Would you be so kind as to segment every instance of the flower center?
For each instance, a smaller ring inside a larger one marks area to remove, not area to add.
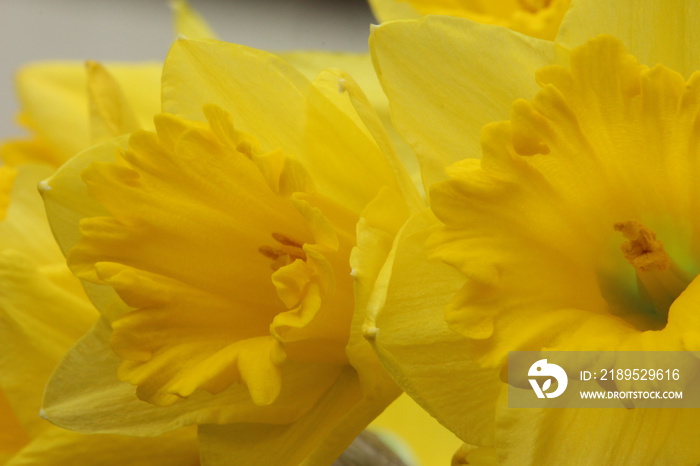
[[[630,220],[614,224],[614,229],[619,232],[628,240],[621,245],[621,250],[626,260],[635,268],[639,291],[642,296],[652,303],[657,316],[665,323],[668,317],[668,311],[671,305],[691,281],[690,277],[675,263],[664,249],[662,242],[657,239],[655,233],[638,221]]]
[[[279,243],[275,246],[264,245],[258,248],[258,251],[264,256],[272,260],[271,264],[271,268],[275,271],[283,267],[292,263],[298,259],[305,261],[307,259],[305,251],[303,249],[303,243],[278,232],[272,232],[272,238]]]
[[[700,268],[700,192],[696,180],[699,140],[695,130],[700,113],[700,72],[688,79],[665,67],[646,68],[631,57],[617,39],[602,35],[571,51],[569,68],[555,65],[540,69],[535,76],[542,90],[531,100],[514,101],[510,121],[487,124],[482,131],[483,159],[461,161],[448,169],[452,178],[433,187],[431,194],[432,209],[445,226],[431,235],[432,253],[464,274],[465,283],[446,310],[446,317],[451,327],[481,345],[477,350],[484,364],[502,364],[510,350],[560,348],[583,350],[650,347],[659,330],[669,336],[674,330],[672,323],[683,311],[684,291]]]

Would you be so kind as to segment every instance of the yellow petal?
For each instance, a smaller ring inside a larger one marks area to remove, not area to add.
[[[697,2],[685,0],[654,0],[638,4],[631,0],[610,1],[602,0],[594,0],[582,2],[574,2],[561,27],[557,41],[571,49],[600,34],[609,34],[620,39],[629,51],[643,64],[650,66],[662,64],[679,72],[686,78],[700,68],[700,52],[694,45],[699,39],[696,25],[700,19],[700,6]]]
[[[374,29],[370,39],[370,46],[377,73],[390,100],[394,121],[398,129],[418,155],[425,187],[445,177],[444,167],[463,158],[476,158],[480,156],[479,133],[483,124],[507,118],[512,102],[519,97],[534,96],[538,88],[532,78],[535,71],[543,65],[567,61],[565,51],[551,42],[528,38],[502,28],[480,25],[463,19],[446,17],[428,17],[416,22],[395,22],[384,24]]]
[[[157,435],[185,425],[215,423],[264,423],[279,424],[294,422],[313,406],[317,400],[336,380],[341,370],[340,366],[290,363],[283,365],[282,382],[287,389],[281,392],[275,403],[267,406],[258,406],[252,402],[248,391],[244,386],[234,385],[214,396],[201,390],[170,406],[162,407],[141,401],[134,395],[134,387],[128,383],[119,381],[116,376],[121,360],[109,347],[111,331],[102,320],[71,349],[60,363],[47,387],[44,402],[44,415],[53,423],[86,433],[112,433],[141,436]]]
[[[63,160],[62,156],[46,142],[38,139],[30,140],[18,139],[5,140],[0,143],[0,159],[5,164],[11,166],[27,163],[35,163],[40,164],[42,163],[54,166],[58,166]]]
[[[238,45],[212,41],[179,39],[174,43],[165,62],[162,87],[163,111],[190,120],[203,121],[203,104],[216,104],[230,114],[238,129],[256,136],[264,153],[281,148],[288,154],[303,155],[302,142],[299,137],[302,132],[302,116],[305,112],[305,97],[310,91],[310,83],[283,61],[265,52]],[[258,92],[262,88],[269,89],[271,92]],[[238,69],[246,69],[244,74]]]
[[[395,237],[412,211],[402,197],[395,192],[385,188],[365,209],[357,226],[357,244],[350,257],[350,263],[355,281],[355,312],[353,316],[352,329],[347,349],[348,359],[357,369],[363,385],[379,392],[393,386],[394,382],[389,378],[387,372],[379,363],[368,342],[363,336],[367,311],[372,300],[376,282],[390,253]]]
[[[17,73],[17,89],[22,110],[22,121],[34,134],[42,149],[33,153],[40,156],[42,161],[57,166],[90,145],[90,118],[87,88],[87,75],[84,63],[72,62],[47,62],[26,66]],[[160,64],[147,64],[131,65],[114,63],[105,66],[120,88],[140,127],[148,129],[152,128],[152,116],[160,110]]]
[[[329,464],[338,457],[373,417],[379,414],[387,403],[387,399],[361,399],[361,389],[355,372],[347,366],[338,380],[309,412],[292,424],[276,426],[267,424],[229,425],[206,425],[200,427],[200,439],[203,461],[213,466],[230,464],[231,458],[235,458],[242,464],[273,464],[282,466],[304,464]]]
[[[33,261],[20,252],[5,249],[0,255],[0,339],[3,349],[0,353],[0,387],[11,404],[16,415],[30,435],[35,436],[43,429],[43,422],[37,416],[43,392],[43,387],[61,356],[80,335],[86,331],[97,316],[96,312],[88,302],[60,288],[40,273]]]
[[[382,89],[373,67],[370,55],[366,53],[342,53],[319,51],[295,51],[279,53],[279,56],[297,69],[309,80],[315,79],[323,70],[334,69],[341,70],[351,76],[361,89],[360,93],[356,90],[351,89],[346,85],[342,86],[346,93],[335,92],[341,96],[349,96],[356,106],[367,108],[367,104],[358,102],[359,94],[364,93],[373,110],[379,118],[399,157],[415,186],[421,186],[420,172],[415,154],[396,130],[391,120],[388,101]],[[364,124],[369,126],[371,122],[364,118]]]
[[[103,63],[106,70],[112,77],[119,87],[125,102],[132,111],[139,128],[146,130],[154,130],[153,116],[161,111],[160,87],[162,67],[161,63],[144,62],[139,64],[119,63]]]
[[[498,444],[499,464],[505,465],[540,464],[554,464],[567,457],[574,464],[648,464],[652,457],[654,464],[669,465],[694,464],[700,455],[700,447],[697,442],[697,425],[693,410],[685,409],[517,409],[507,408],[503,402],[498,409]]]
[[[199,13],[192,8],[186,0],[171,0],[170,5],[174,12],[174,22],[176,34],[195,39],[216,39],[217,35]]]
[[[64,255],[78,244],[80,236],[79,225],[82,219],[91,216],[102,216],[108,214],[105,208],[88,195],[85,184],[72,182],[75,177],[79,178],[82,172],[95,161],[113,161],[116,157],[118,151],[126,148],[126,138],[122,137],[95,146],[73,158],[70,162],[63,165],[48,179],[38,185],[46,207],[46,214],[57,243]],[[97,309],[110,320],[113,320],[131,309],[119,298],[114,289],[108,286],[83,282],[83,287]]]
[[[54,466],[99,464],[105,466],[120,466],[124,465],[143,466],[196,466],[200,463],[195,429],[183,429],[158,437],[144,438],[107,435],[84,435],[49,426],[49,428],[11,458],[4,466],[22,466],[33,465]]]
[[[463,277],[441,262],[427,258],[424,249],[424,243],[437,222],[428,211],[412,218],[400,232],[393,249],[375,286],[365,325],[365,335],[372,342],[379,357],[395,379],[414,400],[462,439],[473,443],[488,444],[492,442],[494,429],[493,408],[498,392],[498,371],[482,369],[465,357],[471,350],[467,340],[449,328],[443,318],[444,308],[463,283]]]
[[[27,66],[18,71],[16,81],[18,95],[27,126],[36,133],[39,139],[49,146],[55,153],[54,160],[59,162],[65,160],[89,145],[89,123],[85,71],[83,63],[57,63],[39,63]]]
[[[87,88],[90,106],[90,117],[91,143],[97,143],[136,130],[139,126],[135,116],[117,82],[103,66],[93,61],[88,61],[86,65],[87,71]]]

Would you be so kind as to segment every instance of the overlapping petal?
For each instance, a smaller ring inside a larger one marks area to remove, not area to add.
[[[537,69],[552,63],[566,63],[567,57],[565,51],[554,43],[525,37],[503,28],[497,28],[448,17],[427,17],[417,22],[394,22],[381,25],[373,30],[370,40],[371,51],[378,76],[389,99],[395,126],[417,153],[425,187],[445,178],[444,167],[464,158],[476,158],[480,156],[479,133],[482,126],[489,122],[508,118],[511,103],[518,97],[532,98],[538,88],[532,77]]]

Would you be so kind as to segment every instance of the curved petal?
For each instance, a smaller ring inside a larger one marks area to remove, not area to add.
[[[571,49],[600,34],[609,34],[618,38],[641,63],[650,66],[661,64],[681,73],[686,79],[695,71],[700,69],[700,50],[694,44],[700,43],[700,31],[697,27],[700,17],[700,4],[692,0],[652,0],[639,3],[632,0],[587,0],[573,3],[561,26],[557,41]]]
[[[111,332],[107,324],[101,319],[96,326],[71,349],[58,366],[46,389],[44,401],[44,416],[57,425],[86,433],[112,433],[143,436],[157,435],[185,425],[210,423],[263,422],[278,424],[293,422],[309,410],[320,396],[335,382],[343,367],[326,364],[287,363],[282,370],[282,381],[286,388],[272,405],[258,406],[252,402],[247,387],[240,385],[233,385],[215,396],[200,390],[185,399],[166,407],[157,406],[140,400],[136,397],[134,387],[117,379],[117,371],[121,360],[109,347]]]
[[[417,153],[423,174],[425,187],[445,177],[444,168],[457,160],[480,157],[479,136],[482,126],[489,122],[507,119],[512,102],[519,97],[532,98],[539,88],[533,78],[536,70],[548,64],[567,62],[567,52],[552,42],[526,37],[503,28],[478,24],[465,19],[435,16],[416,21],[400,21],[388,23],[374,28],[370,40],[370,47],[377,73],[390,102],[392,114],[397,128]]]
[[[365,335],[372,342],[379,357],[394,379],[414,400],[463,440],[473,444],[488,444],[493,441],[494,423],[493,407],[497,396],[499,379],[497,370],[481,369],[465,356],[471,352],[467,340],[448,328],[443,316],[446,305],[463,283],[463,277],[451,267],[427,257],[423,247],[425,241],[438,221],[427,211],[412,217],[399,234],[392,252],[375,286],[365,325]]]
[[[110,162],[115,160],[118,152],[127,148],[127,137],[121,137],[95,146],[81,153],[62,166],[49,178],[38,185],[44,201],[47,217],[57,243],[64,255],[77,245],[80,238],[79,224],[85,217],[109,215],[104,207],[88,195],[86,185],[81,182],[74,182],[75,179],[80,179],[82,172],[94,162]],[[118,296],[112,287],[83,282],[86,292],[97,309],[111,320],[124,313],[130,309]]]

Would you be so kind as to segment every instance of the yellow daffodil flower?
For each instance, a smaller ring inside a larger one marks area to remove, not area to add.
[[[382,370],[360,332],[364,314],[352,312],[366,298],[354,296],[350,251],[367,243],[355,233],[361,213],[373,229],[397,230],[408,210],[421,201],[396,158],[377,116],[350,77],[338,72],[324,72],[312,83],[279,59],[264,52],[223,42],[180,39],[174,44],[163,67],[163,114],[155,116],[155,132],[142,131],[94,147],[69,162],[43,185],[50,222],[74,272],[87,283],[87,291],[104,317],[66,356],[46,389],[45,414],[52,422],[81,431],[156,435],[182,425],[198,424],[203,460],[208,464],[229,464],[233,457],[242,464],[290,464],[332,461],[400,391]],[[353,264],[358,290],[362,290],[384,257]],[[372,212],[387,204],[393,207],[375,222]]]
[[[564,16],[569,7],[570,0],[369,0],[370,5],[376,17],[381,21],[386,21],[400,19],[415,19],[425,15],[445,15],[466,18],[481,23],[502,26],[530,36],[545,39],[554,39]]]
[[[700,11],[694,2],[646,2],[585,0],[576,3],[565,20],[555,44],[455,18],[434,17],[415,22],[391,22],[376,28],[371,39],[373,58],[392,105],[396,123],[416,149],[431,189],[431,209],[413,217],[402,229],[375,286],[365,330],[383,362],[408,394],[473,448],[461,448],[454,461],[482,464],[528,465],[555,464],[696,464],[700,458],[694,410],[638,409],[508,409],[503,373],[508,350],[696,350],[698,346],[698,213],[695,172],[698,161],[696,126],[700,112],[699,61],[694,30]]]

